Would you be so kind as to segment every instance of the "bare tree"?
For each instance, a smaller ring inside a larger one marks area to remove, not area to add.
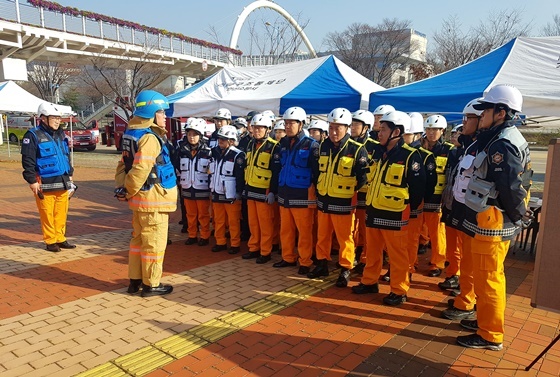
[[[530,30],[530,24],[523,23],[521,10],[506,10],[497,12],[492,12],[486,20],[479,23],[476,27],[464,32],[458,16],[454,14],[443,21],[442,26],[434,35],[435,46],[431,53],[434,63],[434,73],[440,73],[467,63],[506,43],[516,37],[528,34]]]
[[[546,26],[542,28],[541,35],[546,36],[560,36],[560,16],[559,14],[555,14],[554,16],[553,14],[553,22],[551,23],[547,23],[547,25]]]
[[[343,61],[359,73],[383,86],[391,86],[393,74],[410,62],[410,57],[419,48],[411,37],[411,20],[385,19],[376,26],[360,23],[353,23],[345,30],[341,32],[330,32],[325,39],[326,46]]]
[[[81,78],[88,88],[101,95],[106,97],[109,101],[123,110],[127,118],[130,119],[134,108],[134,100],[139,93],[143,90],[151,88],[158,84],[167,76],[163,65],[147,61],[143,59],[135,60],[123,60],[115,65],[115,62],[101,57],[96,57],[91,59],[91,65],[83,68]]]
[[[79,74],[79,69],[72,66],[63,66],[56,62],[34,62],[28,64],[28,76],[29,80],[36,88],[40,97],[45,100],[55,103],[59,101],[59,88],[72,77]]]

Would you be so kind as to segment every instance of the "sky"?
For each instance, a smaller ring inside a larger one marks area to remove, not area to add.
[[[458,27],[465,32],[487,19],[490,14],[504,10],[517,9],[523,14],[523,22],[532,24],[531,36],[537,36],[545,25],[553,22],[553,15],[560,14],[560,0],[458,0],[444,1],[426,0],[422,1],[402,0],[398,1],[358,0],[277,0],[275,1],[295,18],[308,19],[309,23],[304,31],[316,51],[328,50],[323,41],[328,32],[343,31],[350,23],[358,22],[376,25],[386,18],[396,18],[400,20],[410,20],[414,29],[427,35],[428,39],[428,51],[433,34],[441,28],[442,21],[452,15],[458,16],[459,23]],[[142,0],[127,1],[121,0],[57,0],[59,4],[115,17],[213,42],[218,42],[208,32],[214,27],[218,33],[220,44],[229,45],[232,31],[238,15],[252,0],[160,0],[156,1]],[[261,8],[253,12],[248,20],[268,20],[272,23],[280,17],[275,11]],[[240,49],[248,49],[249,36],[246,23],[242,30],[239,42]]]

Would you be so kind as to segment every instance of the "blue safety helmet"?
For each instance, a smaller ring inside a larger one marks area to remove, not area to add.
[[[155,115],[156,111],[169,109],[169,104],[168,100],[165,96],[158,92],[151,90],[145,90],[140,93],[137,97],[135,103],[135,108],[134,115],[140,117],[148,119],[153,118]]]

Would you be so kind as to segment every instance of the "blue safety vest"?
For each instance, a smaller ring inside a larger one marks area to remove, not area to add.
[[[69,152],[68,143],[66,139],[60,140],[56,140],[48,133],[43,130],[39,127],[36,127],[29,130],[37,139],[37,143],[39,155],[36,160],[36,165],[39,176],[45,178],[59,176],[70,173]]]
[[[312,182],[312,171],[310,166],[309,168],[310,148],[314,140],[312,138],[305,136],[300,139],[291,149],[287,148],[283,148],[281,151],[281,162],[282,168],[279,177],[279,186],[286,186],[294,188],[299,188],[306,189],[310,187]],[[303,144],[307,143],[307,149],[302,149]]]
[[[149,127],[140,129],[127,129],[123,136],[122,151],[123,149],[123,161],[125,165],[125,171],[128,172],[132,168],[134,160],[134,156],[138,149],[138,141],[145,135],[149,133],[155,136],[160,143],[161,147],[161,151],[157,158],[153,169],[141,190],[145,191],[150,189],[154,184],[159,183],[163,188],[168,189],[172,188],[176,186],[176,179],[175,170],[171,160],[170,153],[166,143],[155,133]]]

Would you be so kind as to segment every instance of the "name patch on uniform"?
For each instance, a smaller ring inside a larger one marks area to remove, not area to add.
[[[492,162],[495,164],[500,164],[503,160],[503,154],[497,152],[493,155],[492,156]]]
[[[412,166],[411,167],[413,171],[419,171],[420,169],[420,163],[416,162],[413,162]]]
[[[30,139],[28,138],[23,138],[22,143],[24,144],[28,144],[30,143]]]

